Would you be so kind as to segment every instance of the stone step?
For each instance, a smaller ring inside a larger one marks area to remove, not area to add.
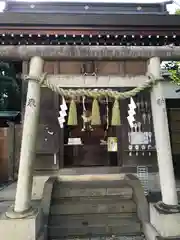
[[[157,236],[156,239],[159,240],[180,240],[180,236],[172,237],[165,237]]]
[[[61,189],[56,189],[53,191],[53,195],[52,198],[62,198],[66,197],[87,196],[87,197],[92,196],[118,196],[122,199],[132,199],[132,189],[130,188],[96,188],[98,189],[92,188],[59,188]]]
[[[107,224],[114,225],[117,223],[120,224],[135,222],[137,222],[139,223],[136,213],[122,213],[120,214],[92,214],[72,215],[51,215],[49,221],[49,225],[60,225],[61,227],[76,226],[80,226],[97,225],[100,223],[104,225],[109,225]]]
[[[78,181],[62,181],[58,180],[56,181],[54,186],[57,187],[75,188],[86,188],[84,187],[91,188],[101,188],[99,187],[108,188],[113,188],[126,187],[131,188],[128,184],[127,186],[127,182],[121,179],[122,180],[110,180],[112,181],[106,180],[96,180]]]
[[[131,200],[125,200],[119,199],[119,201],[116,200],[118,199],[104,197],[102,198],[98,198],[98,199],[95,197],[90,199],[86,198],[79,200],[73,198],[61,199],[53,202],[51,206],[50,212],[52,215],[77,214],[106,213],[121,213],[136,212],[136,204]]]
[[[59,182],[55,184],[53,192],[52,198],[70,197],[83,196],[116,196],[116,195],[123,199],[131,199],[132,197],[132,188],[128,186],[123,186],[123,181],[94,181],[66,182]]]
[[[141,235],[123,236],[114,236],[116,235],[111,236],[107,237],[109,236],[103,236],[95,237],[91,236],[93,237],[88,236],[80,237],[77,238],[76,236],[64,238],[51,238],[51,240],[78,240],[76,239],[81,240],[114,240],[112,239],[117,240],[145,240],[145,238],[143,234],[139,234]]]
[[[138,234],[140,235],[141,231],[141,226],[139,223],[135,222],[133,223],[128,223],[112,225],[104,225],[102,224],[98,225],[78,226],[65,227],[57,226],[49,226],[48,229],[48,236],[51,238],[65,238],[69,237],[76,236],[76,238],[84,236],[94,236],[92,237],[99,236],[106,236],[119,235],[123,235],[130,236]]]
[[[116,195],[111,196],[109,195],[102,196],[96,195],[98,196],[94,195],[96,196],[82,196],[70,197],[52,198],[51,201],[51,205],[57,205],[66,204],[71,204],[73,205],[80,202],[83,204],[85,203],[86,204],[91,202],[96,204],[96,203],[100,202],[111,203],[117,203],[123,201],[121,202],[129,201],[133,201],[133,199],[123,199],[120,197]]]

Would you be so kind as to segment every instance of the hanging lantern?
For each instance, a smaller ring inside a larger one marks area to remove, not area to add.
[[[16,78],[16,74],[12,66],[10,66],[10,64],[2,62],[0,64],[0,111],[21,111],[21,104],[20,87],[18,83],[18,79]]]

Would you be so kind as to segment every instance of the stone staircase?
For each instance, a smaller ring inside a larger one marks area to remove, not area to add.
[[[48,222],[47,234],[49,240],[72,239],[115,239],[129,240],[134,239],[140,240],[144,238],[142,232],[141,223],[137,216],[137,206],[133,199],[133,191],[131,187],[126,184],[123,186],[120,180],[106,181],[97,180],[97,181],[56,181],[54,184],[52,193],[49,217]]]

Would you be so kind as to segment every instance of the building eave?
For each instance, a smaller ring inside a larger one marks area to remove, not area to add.
[[[116,2],[113,1],[109,2],[94,2],[90,1],[78,2],[74,1],[68,2],[67,1],[61,2],[54,1],[44,2],[43,1],[39,2],[35,2],[31,3],[27,2],[20,2],[9,0],[7,1],[6,10],[6,11],[11,12],[18,12],[39,13],[75,13],[82,13],[87,14],[94,13],[96,14],[101,13],[122,14],[120,13],[141,14],[148,14],[152,13],[157,14],[168,14],[166,7],[167,4],[172,4],[172,1],[165,2],[159,3],[138,3]]]
[[[146,15],[134,14],[116,14],[118,15],[110,14],[62,14],[56,13],[52,14],[48,13],[17,13],[5,12],[0,14],[0,26],[3,27],[47,27],[87,27],[91,28],[98,27],[102,27],[111,28],[116,27],[121,28],[134,27],[138,28],[139,27],[150,27],[155,29],[158,28],[163,28],[163,30],[172,28],[176,28],[176,29],[180,28],[180,16],[176,15],[162,15],[150,14]]]

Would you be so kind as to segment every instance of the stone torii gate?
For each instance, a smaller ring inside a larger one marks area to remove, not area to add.
[[[6,214],[9,218],[14,219],[25,218],[34,215],[35,211],[31,205],[31,198],[33,175],[33,163],[35,159],[35,151],[40,104],[41,85],[33,79],[40,79],[43,73],[43,66],[44,62],[43,58],[57,59],[62,57],[71,59],[71,57],[75,58],[112,59],[120,59],[137,58],[141,53],[141,58],[148,59],[148,72],[154,76],[157,80],[161,78],[160,65],[160,58],[170,59],[180,57],[180,47],[177,47],[176,50],[169,47],[155,47],[115,47],[92,47],[92,51],[83,51],[84,47],[76,47],[72,49],[73,47],[48,47],[44,53],[45,46],[25,47],[21,46],[17,47],[4,47],[4,50],[1,45],[0,50],[0,55],[5,58],[9,58],[10,57],[24,59],[31,58],[29,74],[30,79],[28,83],[28,87],[22,139],[20,159],[18,180],[14,208],[7,212]],[[170,212],[172,217],[174,212],[180,219],[178,201],[177,197],[174,172],[173,167],[170,141],[166,108],[165,100],[163,95],[162,86],[159,81],[152,89],[151,94],[151,100],[153,120],[159,169],[160,182],[162,195],[162,202],[158,203],[151,209],[152,219],[152,223],[159,233],[163,235],[165,230],[170,236],[174,236],[174,233],[171,228],[172,224],[177,224],[175,220],[170,220],[169,226],[159,222],[162,222],[162,212],[167,212],[166,218],[167,220]],[[47,50],[53,49],[58,51],[53,53]],[[180,235],[180,229],[175,232]],[[71,55],[67,51],[71,49]]]

